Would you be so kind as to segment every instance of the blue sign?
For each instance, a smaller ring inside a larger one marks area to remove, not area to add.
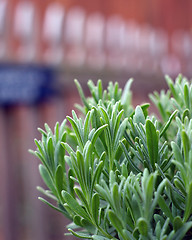
[[[26,104],[33,104],[43,100],[55,94],[55,86],[54,88],[56,77],[54,68],[35,65],[21,65],[5,64],[1,64],[0,67],[0,105]]]

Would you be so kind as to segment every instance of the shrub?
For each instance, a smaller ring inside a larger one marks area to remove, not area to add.
[[[149,103],[138,106],[134,109],[131,103],[131,93],[130,88],[132,80],[128,81],[123,91],[119,88],[118,84],[110,82],[106,90],[103,90],[102,83],[99,79],[96,86],[91,80],[88,84],[91,94],[91,98],[86,98],[79,83],[75,81],[84,106],[77,106],[81,113],[79,118],[73,110],[72,117],[68,116],[61,124],[56,123],[54,133],[45,123],[45,130],[39,129],[42,136],[41,140],[35,140],[37,151],[30,151],[42,161],[39,167],[40,174],[49,190],[38,187],[39,191],[56,202],[56,206],[41,197],[39,199],[58,211],[72,221],[67,228],[72,234],[80,238],[99,240],[115,239],[126,240],[143,239],[166,240],[192,239],[192,84],[185,78],[179,75],[174,82],[166,75],[166,79],[169,89],[168,91],[155,92],[149,96],[157,108],[160,117],[148,113]]]

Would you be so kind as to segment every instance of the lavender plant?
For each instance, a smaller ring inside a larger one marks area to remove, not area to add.
[[[45,123],[45,130],[39,129],[42,136],[42,140],[35,140],[37,151],[30,151],[41,160],[39,167],[40,174],[46,185],[48,190],[38,187],[39,191],[45,195],[46,199],[40,197],[39,199],[61,213],[72,222],[67,226],[70,233],[80,238],[99,240],[116,239],[125,240],[169,240],[192,239],[192,83],[185,78],[179,75],[174,82],[170,77],[166,77],[169,89],[168,91],[155,92],[149,96],[159,110],[160,118],[148,113],[149,104],[144,104],[133,108],[131,101],[131,89],[132,79],[128,81],[124,89],[120,89],[117,83],[110,82],[106,90],[103,90],[102,83],[99,79],[96,86],[92,81],[87,82],[92,96],[87,98],[84,94],[79,82],[75,80],[83,105],[76,105],[82,114],[78,115],[72,110],[72,116],[68,116],[61,124],[56,123],[54,131]],[[55,201],[55,205],[49,202],[49,198]]]

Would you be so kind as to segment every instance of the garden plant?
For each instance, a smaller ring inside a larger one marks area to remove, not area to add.
[[[163,90],[159,93],[155,92],[150,95],[150,100],[157,106],[158,114],[150,113],[150,104],[143,104],[133,107],[131,90],[132,78],[128,81],[123,90],[119,87],[118,83],[109,83],[107,89],[103,89],[101,79],[95,85],[92,81],[88,81],[91,97],[86,97],[79,82],[75,80],[83,105],[77,105],[78,112],[72,111],[72,116],[68,116],[61,124],[57,123],[53,131],[45,123],[45,130],[39,129],[42,136],[41,140],[35,140],[37,150],[31,152],[41,160],[39,167],[40,174],[48,189],[38,188],[40,192],[44,194],[45,198],[38,198],[72,221],[67,227],[70,233],[80,238],[98,240],[116,239],[125,240],[169,240],[192,239],[192,83],[180,74],[174,81],[169,77],[165,76],[168,86],[168,90]]]

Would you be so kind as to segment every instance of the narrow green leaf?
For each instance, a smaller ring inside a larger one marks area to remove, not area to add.
[[[98,184],[97,185],[96,183],[95,188],[97,192],[101,197],[102,198],[106,201],[111,205],[113,205],[113,203],[112,203],[109,190],[107,191],[105,190],[107,189],[105,189]]]
[[[118,114],[115,119],[115,122],[113,126],[114,126],[114,138],[117,134],[118,130],[121,120],[122,116],[124,112],[124,110],[121,110]]]
[[[49,160],[49,164],[51,169],[52,169],[53,172],[55,172],[54,156],[54,152],[53,139],[54,138],[50,137],[47,139],[47,154],[48,152],[47,160]]]
[[[123,229],[123,231],[124,239],[129,240],[135,240],[134,236],[128,231],[125,229]]]
[[[141,235],[146,236],[147,238],[148,232],[148,224],[146,220],[144,219],[146,218],[142,218],[142,217],[138,219],[137,222],[138,229]]]
[[[137,193],[132,195],[131,206],[133,214],[134,221],[136,222],[138,218],[140,218],[142,214],[142,206],[141,201],[138,197],[138,194]]]
[[[65,131],[65,127],[67,120],[68,119],[64,119],[60,126],[59,131],[59,135],[61,142],[62,140],[62,138],[61,135],[62,137]]]
[[[73,154],[74,156],[75,153],[73,149],[68,145],[70,144],[64,143],[62,141],[61,145],[62,145],[65,150],[66,148],[66,150],[70,155]]]
[[[97,85],[96,87],[92,80],[89,80],[87,84],[91,93],[92,97],[97,104],[99,101],[99,99],[97,93]]]
[[[96,224],[98,225],[99,208],[100,203],[100,199],[98,194],[96,193],[95,193],[92,198],[92,212],[93,218]]]
[[[158,203],[162,211],[163,211],[167,218],[169,218],[173,224],[174,217],[173,219],[173,216],[169,207],[166,203],[163,197],[161,196],[159,196]]]
[[[183,165],[184,163],[184,161],[181,151],[176,143],[172,141],[171,144],[171,148],[172,146],[173,151],[176,161],[177,161],[181,164]]]
[[[170,192],[170,197],[174,205],[178,210],[182,210],[183,212],[184,208],[184,202],[185,198],[184,197],[180,191],[178,191],[178,189],[173,185],[174,188],[173,189],[170,185],[167,190]]]
[[[141,108],[143,112],[145,119],[148,115],[148,109],[150,105],[149,103],[145,103],[141,105]]]
[[[138,105],[135,110],[135,115],[133,117],[134,122],[138,124],[143,123],[141,124],[145,124],[145,117],[143,113],[142,108]]]
[[[177,90],[176,90],[173,82],[171,78],[167,75],[166,74],[165,78],[170,89],[172,93],[174,98],[177,100],[178,99],[178,95]]]
[[[46,137],[47,137],[47,133],[42,129],[41,128],[37,128],[37,129],[40,133]]]
[[[189,119],[190,117],[190,113],[189,109],[185,109],[182,116],[182,121],[183,123],[186,117]]]
[[[40,142],[41,141],[39,141],[36,139],[34,139],[35,145],[36,143],[37,149],[38,149],[40,153],[43,158],[45,157],[45,153],[43,147]]]
[[[100,113],[99,109],[94,106],[92,106],[93,112],[93,114],[91,120],[92,127],[96,129],[100,127],[101,126],[100,117]]]
[[[130,88],[133,81],[133,80],[132,78],[128,80],[125,86],[122,94],[121,101],[122,105],[128,106],[127,105],[131,104],[131,95]]]
[[[173,238],[175,240],[182,240],[184,236],[185,236],[188,231],[188,230],[192,228],[192,222],[191,221],[189,222],[184,223],[182,227],[176,232]]]
[[[116,176],[114,171],[112,169],[109,173],[109,187],[112,191],[113,186],[116,182]]]
[[[58,141],[55,147],[54,156],[55,167],[56,169],[58,165],[61,165],[63,169],[64,173],[66,171],[65,164],[65,158],[64,160],[65,153],[65,149],[62,145],[60,141]]]
[[[45,123],[44,126],[45,126],[45,130],[46,130],[48,134],[50,134],[51,137],[53,137],[53,133],[51,129],[47,123]]]
[[[84,205],[85,206],[87,210],[89,210],[89,206],[85,195],[83,193],[78,187],[74,187],[75,192],[79,198],[82,203],[82,205]]]
[[[135,164],[132,160],[131,157],[130,157],[125,145],[124,145],[123,141],[120,141],[122,149],[124,153],[126,158],[133,168],[137,173],[141,172],[141,171]]]
[[[89,134],[90,130],[90,124],[92,115],[94,110],[90,110],[92,111],[89,111],[86,115],[84,123],[84,140],[87,141],[88,139]]]
[[[79,215],[75,215],[73,218],[73,223],[74,221],[75,225],[83,227],[82,226],[81,221],[81,217]]]
[[[107,111],[104,107],[100,106],[99,108],[101,117],[105,120],[105,122],[104,120],[105,124],[109,124],[110,121],[108,112]]]
[[[118,82],[115,82],[114,89],[114,97],[115,101],[118,101],[119,100],[119,96],[118,95],[119,91],[117,90],[119,90],[119,86]]]
[[[37,190],[49,198],[55,200],[53,201],[58,201],[58,198],[54,195],[53,194],[51,191],[52,190],[46,190],[43,188],[39,186],[37,186]]]
[[[71,209],[67,203],[64,203],[63,206],[66,211],[67,211],[71,218],[72,220],[75,215],[74,211]]]
[[[183,221],[186,222],[191,214],[192,214],[192,181],[189,185],[189,189],[187,189],[187,194],[186,203],[184,216]]]
[[[41,156],[43,155],[39,152],[38,151],[34,151],[30,149],[29,152],[30,153],[32,154],[36,157],[40,159],[40,160],[47,169],[49,169],[49,167],[44,157],[45,156]]]
[[[109,217],[109,218],[112,224],[120,235],[123,237],[124,237],[123,226],[123,225],[119,218],[117,214],[116,214],[111,210],[110,209],[108,213]]]
[[[76,78],[74,81],[78,90],[80,96],[83,103],[88,110],[89,110],[90,107],[83,92],[82,88],[80,84]]]
[[[67,190],[70,195],[75,198],[74,185],[75,181],[77,181],[75,177],[74,179],[74,171],[70,168],[69,167],[68,174],[68,189]]]
[[[100,127],[95,131],[93,136],[91,140],[93,146],[94,146],[97,139],[101,133],[108,125],[109,124],[104,124],[106,125],[103,125]]]
[[[184,184],[181,179],[175,177],[174,179],[174,183],[177,188],[182,192],[185,197],[186,195],[186,190]]]
[[[98,99],[102,99],[103,95],[102,97],[103,92],[102,81],[99,79],[97,83],[97,91],[98,89],[97,96],[98,94]]]
[[[139,239],[140,235],[140,233],[138,229],[138,227],[135,227],[133,231],[133,236],[135,239]]]
[[[121,139],[124,133],[127,126],[128,119],[126,118],[125,118],[120,125],[117,132],[116,136],[114,140],[115,140],[114,143],[114,150],[115,152],[119,144],[119,142]]]
[[[124,135],[124,136],[126,140],[133,149],[135,149],[135,146],[133,142],[127,132],[125,130]]]
[[[81,179],[84,179],[84,181],[86,177],[85,174],[85,166],[86,168],[84,161],[84,159],[82,154],[78,149],[76,152],[77,165],[79,174],[81,175]]]
[[[122,176],[125,176],[123,177],[127,178],[129,174],[128,170],[127,165],[126,166],[124,162],[121,166],[121,170]]]
[[[153,215],[156,225],[159,221],[160,223],[160,224],[162,227],[165,221],[165,219],[163,218],[164,217],[158,214],[154,214],[154,217]]]
[[[71,124],[73,128],[77,138],[79,145],[81,148],[82,149],[83,149],[83,145],[84,146],[82,137],[77,124],[74,119],[73,119],[69,116],[66,117]]]
[[[59,140],[59,122],[56,122],[54,130],[55,138],[56,142],[60,141]]]
[[[53,209],[57,211],[62,213],[63,215],[64,213],[64,216],[70,219],[70,217],[67,211],[64,211],[57,207],[52,204],[43,198],[42,197],[38,197],[38,199],[46,204]]]
[[[184,85],[184,97],[186,108],[190,109],[190,102],[189,91],[189,87],[187,83]]]
[[[64,184],[63,186],[64,180],[64,175],[63,170],[60,164],[57,168],[55,176],[55,179],[56,187],[60,195],[61,195],[61,191],[64,190]]]
[[[170,220],[168,217],[165,221],[161,230],[160,239],[162,239],[167,230],[168,226],[170,222]],[[166,239],[166,238],[165,237],[165,239]]]
[[[90,219],[87,213],[86,212],[73,197],[67,192],[63,190],[62,193],[62,195],[65,201],[73,211],[77,214],[81,216],[87,220],[90,221]]]
[[[69,228],[68,231],[69,231],[75,236],[79,238],[88,239],[92,239],[92,236],[91,236],[87,234],[83,233],[79,232],[81,233],[77,232],[76,232]]]
[[[115,211],[120,213],[120,202],[121,200],[119,195],[118,186],[117,182],[116,181],[113,185],[112,193],[114,205],[115,207]]]
[[[175,231],[176,231],[182,227],[183,226],[183,222],[180,216],[176,216],[174,219],[173,223],[173,227]]]
[[[148,177],[147,181],[146,192],[144,193],[145,195],[145,208],[146,216],[148,216],[150,212],[152,201],[153,197],[154,185],[155,180],[154,182],[154,175],[152,174]]]
[[[93,178],[91,186],[91,191],[90,189],[91,194],[92,194],[95,184],[98,183],[99,178],[102,172],[104,165],[103,161],[100,161],[96,168]]]
[[[163,120],[165,123],[168,119],[168,115],[169,116],[167,112],[166,113],[166,109],[165,106],[162,105],[160,101],[157,103],[157,105],[158,109]]]
[[[97,235],[92,235],[92,239],[95,240],[108,240],[110,239],[103,236]],[[113,238],[114,240],[116,239],[114,238]],[[111,238],[112,240],[112,237]]]
[[[155,227],[155,234],[157,239],[160,239],[161,230],[161,226],[160,221],[158,221]]]
[[[188,162],[189,160],[189,155],[190,147],[190,143],[189,138],[187,134],[183,129],[181,133],[181,134],[183,145],[185,160],[185,162]]]
[[[39,170],[40,174],[46,185],[53,193],[53,194],[57,196],[57,193],[52,179],[47,169],[41,164],[39,166]]]
[[[160,135],[160,139],[162,137],[170,125],[173,119],[178,112],[178,110],[175,110],[171,115],[169,118],[169,119],[161,131],[159,137]]]
[[[166,182],[167,184],[167,180],[165,179],[163,179],[163,182],[162,180],[158,187],[156,193],[155,191],[155,196],[151,207],[151,211],[153,214],[153,211],[155,208],[159,199],[159,197],[162,193],[162,192],[165,187]]]
[[[149,120],[147,120],[146,123],[146,130],[147,146],[150,160],[153,170],[155,170],[155,163],[157,162],[158,154],[158,137],[154,124]]]

